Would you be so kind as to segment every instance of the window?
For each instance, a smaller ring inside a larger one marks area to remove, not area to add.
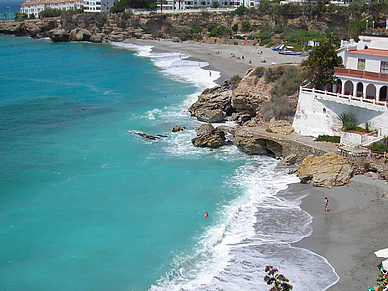
[[[365,59],[358,59],[358,70],[365,70]]]
[[[383,73],[388,73],[388,62],[382,61],[381,63],[381,67],[380,72]]]

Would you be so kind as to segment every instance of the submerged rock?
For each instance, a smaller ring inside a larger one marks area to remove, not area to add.
[[[173,132],[183,131],[187,129],[185,127],[181,127],[177,125],[174,125],[172,131]]]
[[[336,186],[341,186],[349,183],[351,177],[353,173],[353,169],[351,165],[345,159],[339,155],[335,153],[329,153],[322,156],[317,157],[312,155],[307,156],[299,166],[297,169],[297,174],[300,179],[302,183],[309,183],[315,186],[328,188],[332,188]]]
[[[155,136],[154,136],[139,132],[138,132],[135,134],[145,138],[152,140],[156,140],[160,138]]]

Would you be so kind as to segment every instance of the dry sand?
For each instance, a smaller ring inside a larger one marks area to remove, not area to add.
[[[388,192],[388,184],[384,181],[371,179],[364,176],[357,176],[352,179],[350,184],[332,189],[317,188],[309,185],[294,184],[284,191],[299,192],[307,196],[303,201],[301,207],[313,216],[313,231],[312,235],[293,245],[308,249],[326,258],[335,269],[340,278],[339,282],[327,290],[332,291],[357,290],[366,290],[368,286],[376,285],[376,280],[379,274],[378,265],[383,260],[374,255],[375,251],[388,247],[388,200],[379,198],[383,192]],[[243,76],[247,70],[261,66],[268,66],[273,63],[280,64],[298,64],[306,57],[280,55],[269,48],[247,46],[215,45],[192,42],[175,43],[170,41],[131,40],[130,42],[141,45],[153,45],[155,50],[179,52],[190,55],[192,59],[208,62],[211,69],[222,72],[217,84],[235,75]],[[327,196],[329,200],[329,212],[325,214],[323,208],[323,199]],[[230,57],[232,53],[236,55],[244,56],[245,60],[238,60]],[[261,63],[261,57],[266,59],[266,63]],[[215,53],[222,50],[222,54]],[[248,59],[252,60],[250,65]]]
[[[198,42],[184,42],[178,43],[165,40],[155,41],[157,40],[144,40],[132,39],[128,42],[140,45],[150,45],[155,47],[153,49],[160,51],[166,51],[181,52],[179,53],[190,55],[191,59],[209,62],[209,69],[221,72],[221,76],[217,81],[218,84],[227,79],[235,75],[243,76],[249,69],[261,66],[269,66],[275,64],[298,64],[303,61],[307,57],[295,56],[287,56],[281,55],[269,48],[257,46],[216,45],[200,43]],[[235,58],[231,57],[232,53],[237,57]],[[262,57],[267,61],[262,63]],[[222,53],[216,55],[217,51]],[[236,58],[240,55],[240,59]],[[241,59],[243,55],[245,59]],[[251,59],[251,65],[249,62]]]
[[[381,180],[374,180],[365,176],[354,176],[349,185],[338,187],[331,189],[318,188],[307,185],[295,184],[290,186],[287,191],[300,191],[308,196],[304,198],[301,207],[313,216],[313,231],[312,235],[293,245],[306,248],[326,258],[335,269],[340,278],[339,282],[327,290],[333,291],[356,290],[367,290],[367,286],[376,286],[376,280],[379,274],[378,266],[383,259],[375,256],[375,251],[388,247],[388,217],[387,213],[388,205],[388,199],[381,199],[381,194],[388,191],[388,186],[386,182]],[[324,197],[329,197],[329,213],[324,213],[323,204]]]

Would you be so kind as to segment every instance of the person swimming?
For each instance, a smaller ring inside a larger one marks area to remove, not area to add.
[[[204,216],[204,218],[207,218],[208,216],[208,212],[206,212]]]

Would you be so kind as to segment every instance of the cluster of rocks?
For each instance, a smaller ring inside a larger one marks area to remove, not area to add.
[[[214,128],[212,124],[208,123],[209,124],[204,124],[196,128],[196,131],[197,137],[192,139],[192,142],[195,146],[200,147],[204,147],[217,148],[225,144],[225,132],[219,128]]]
[[[245,122],[250,120],[256,116],[258,110],[262,104],[270,100],[269,92],[261,89],[257,87],[257,79],[252,70],[249,70],[246,74],[237,87],[233,89],[231,82],[228,80],[224,81],[221,85],[209,89],[205,89],[199,97],[197,101],[189,107],[189,112],[199,120],[206,122],[219,122],[224,121],[227,116],[231,120],[237,120],[240,118]]]

